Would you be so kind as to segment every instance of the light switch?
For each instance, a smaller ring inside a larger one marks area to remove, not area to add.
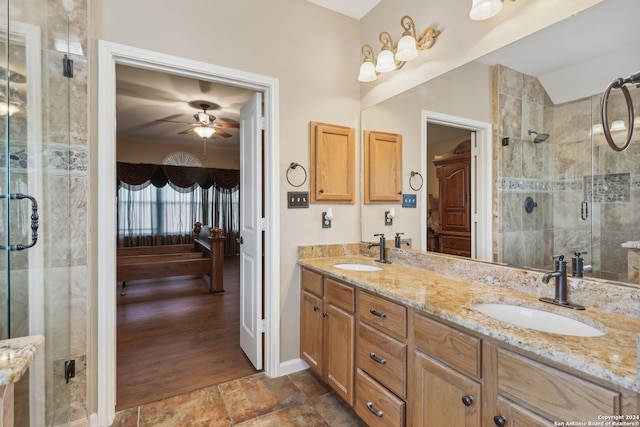
[[[287,192],[287,196],[288,208],[309,208],[309,192]]]

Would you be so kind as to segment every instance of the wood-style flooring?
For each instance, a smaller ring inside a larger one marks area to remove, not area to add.
[[[223,295],[210,295],[206,283],[199,277],[181,277],[157,280],[144,280],[128,282],[126,295],[121,297],[119,285],[113,292],[118,292],[117,323],[117,373],[116,410],[131,408],[254,374],[255,370],[239,347],[239,257],[225,257],[224,284],[226,291]]]

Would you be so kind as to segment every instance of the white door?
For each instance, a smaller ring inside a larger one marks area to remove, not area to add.
[[[240,346],[258,371],[263,368],[262,313],[262,186],[262,94],[257,92],[241,109],[240,126],[240,156],[241,160],[240,185],[240,321]]]

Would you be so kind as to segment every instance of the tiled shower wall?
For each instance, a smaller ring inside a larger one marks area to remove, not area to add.
[[[640,213],[634,207],[640,204],[640,150],[637,129],[631,146],[623,152],[615,152],[607,144],[602,133],[596,128],[600,120],[600,95],[556,105],[552,103],[538,80],[503,66],[497,66],[494,71],[494,90],[498,93],[494,114],[498,130],[494,160],[497,165],[497,207],[498,217],[494,225],[497,235],[496,261],[547,269],[553,266],[552,255],[563,254],[569,259],[576,251],[587,251],[585,264],[594,264],[594,276],[614,280],[627,281],[627,254],[620,244],[629,240],[640,240]],[[612,119],[626,117],[625,106],[618,91],[611,96],[609,115]],[[531,196],[538,205],[531,214],[524,211],[524,199]],[[535,144],[529,130],[551,135],[546,141]],[[630,89],[636,106],[640,101],[640,89]],[[614,134],[615,140],[622,140],[626,133]]]

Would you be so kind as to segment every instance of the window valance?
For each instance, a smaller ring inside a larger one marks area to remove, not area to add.
[[[168,165],[136,164],[117,162],[117,172],[118,186],[123,185],[131,189],[144,188],[151,184],[159,188],[163,187],[168,183],[178,191],[192,191],[197,185],[208,190],[212,185],[219,189],[231,190],[237,188],[240,182],[240,171],[236,170]]]

